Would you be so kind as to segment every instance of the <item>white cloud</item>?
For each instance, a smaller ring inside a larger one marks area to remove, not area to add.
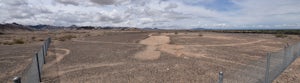
[[[229,5],[236,7],[228,11],[223,11],[208,9],[204,4],[216,4],[214,3],[223,4],[216,0],[41,0],[0,0],[0,22],[17,22],[25,24],[43,24],[64,25],[66,26],[74,24],[78,25],[107,26],[124,26],[147,27],[153,27],[166,28],[173,27],[190,28],[201,27],[216,28],[221,27],[225,28],[236,27],[234,28],[243,27],[252,27],[269,28],[276,25],[278,27],[299,27],[300,17],[300,0],[227,0],[233,3]],[[283,24],[290,25],[296,25],[294,26],[283,26]]]

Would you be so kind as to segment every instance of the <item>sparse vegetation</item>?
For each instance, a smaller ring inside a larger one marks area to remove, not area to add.
[[[33,37],[30,38],[33,40],[35,40],[37,38],[33,36]]]
[[[202,37],[204,35],[201,33],[199,33],[198,36]]]
[[[285,34],[274,34],[275,37],[280,38],[284,38],[288,36]]]
[[[44,39],[40,39],[37,41],[44,41]]]
[[[13,39],[13,43],[16,44],[24,44],[25,43],[24,40],[20,39]]]
[[[88,37],[92,35],[89,34],[87,34],[83,37]]]
[[[0,35],[3,35],[5,33],[1,32],[0,31]]]
[[[250,33],[265,34],[289,34],[296,35],[300,35],[300,30],[212,30],[212,32],[216,32],[229,33]]]
[[[11,42],[5,41],[7,42],[3,42],[3,45],[13,45],[13,42]]]
[[[59,37],[58,40],[61,41],[71,40],[72,38],[76,38],[76,36],[72,35],[64,35],[66,36]]]
[[[173,33],[176,35],[179,33],[177,31]]]
[[[21,44],[24,44],[26,42],[24,40],[20,39],[14,39],[11,41],[6,41],[2,43],[1,41],[0,44],[7,45]]]

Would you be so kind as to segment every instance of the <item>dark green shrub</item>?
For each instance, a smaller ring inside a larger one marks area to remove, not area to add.
[[[284,38],[288,36],[285,34],[274,34],[275,37],[280,38]]]
[[[33,37],[30,38],[33,40],[35,40],[37,38],[33,36]]]
[[[177,31],[173,33],[176,35],[179,33]]]
[[[198,36],[202,37],[204,35],[201,33],[199,33]]]
[[[18,44],[24,44],[25,42],[21,39],[13,39],[13,43]]]
[[[13,45],[15,43],[11,42],[5,41],[7,42],[3,42],[3,45]]]
[[[64,35],[66,36],[59,37],[58,40],[61,41],[71,40],[72,38],[76,38],[76,36],[72,35]]]

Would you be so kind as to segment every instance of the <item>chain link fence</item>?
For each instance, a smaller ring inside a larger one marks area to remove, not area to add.
[[[219,83],[271,83],[289,66],[299,55],[300,57],[300,43],[299,43],[292,45],[288,45],[284,47],[285,48],[277,52],[269,53],[265,57],[259,58],[256,60],[252,61],[248,64],[242,65],[240,67],[236,68],[229,69],[225,70],[228,71],[224,73],[224,78],[222,73],[221,79],[220,77],[219,79]]]
[[[43,44],[39,51],[33,56],[30,64],[26,67],[21,76],[22,77],[16,77],[13,79],[14,83],[40,83],[42,81],[41,78],[43,65],[46,63],[45,58],[45,57],[47,54],[47,52],[51,42],[51,38],[49,38],[51,37],[47,38],[45,42]]]
[[[267,57],[270,59],[267,59],[267,63],[270,64],[266,66],[270,68],[268,68],[266,70],[266,77],[265,82],[268,83],[272,83],[272,81],[276,79],[292,62],[296,60],[295,59],[299,56],[300,56],[299,54],[300,50],[300,43],[293,45],[289,46],[288,44],[284,49],[278,52],[272,53],[270,53]]]
[[[297,57],[300,56],[300,43],[297,43],[297,44],[285,46],[283,49],[277,52],[269,53],[264,57],[258,58],[254,60],[247,64],[244,64],[240,63],[238,67],[230,69],[226,69],[226,72],[219,72],[219,77],[213,79],[219,79],[217,80],[219,81],[211,79],[209,83],[272,83],[289,65],[293,62],[294,62]],[[42,81],[41,79],[43,64],[46,64],[45,57],[47,54],[48,49],[51,42],[51,38],[47,38],[47,40],[46,40],[41,48],[32,59],[31,63],[27,67],[21,77],[17,77],[14,79],[14,83],[39,83]]]

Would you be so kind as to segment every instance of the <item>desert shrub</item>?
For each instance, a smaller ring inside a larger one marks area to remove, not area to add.
[[[71,40],[72,38],[76,38],[76,36],[72,35],[64,35],[66,36],[59,37],[58,40],[61,41]]]
[[[175,44],[175,42],[174,41],[170,41],[169,44]]]
[[[275,37],[280,38],[284,38],[288,36],[285,34],[274,34]]]
[[[90,34],[86,34],[85,37],[87,37],[92,36]]]
[[[199,33],[198,36],[202,37],[204,35],[201,33]]]
[[[179,33],[177,31],[173,33],[176,35]]]
[[[25,42],[21,39],[13,39],[13,43],[18,44],[24,44]]]
[[[0,35],[3,35],[5,33],[1,32],[0,31]]]
[[[44,39],[40,39],[37,41],[44,41]]]
[[[33,36],[33,37],[30,38],[33,40],[35,40],[37,38]]]
[[[15,43],[11,42],[5,41],[7,42],[3,42],[3,45],[13,45]]]

